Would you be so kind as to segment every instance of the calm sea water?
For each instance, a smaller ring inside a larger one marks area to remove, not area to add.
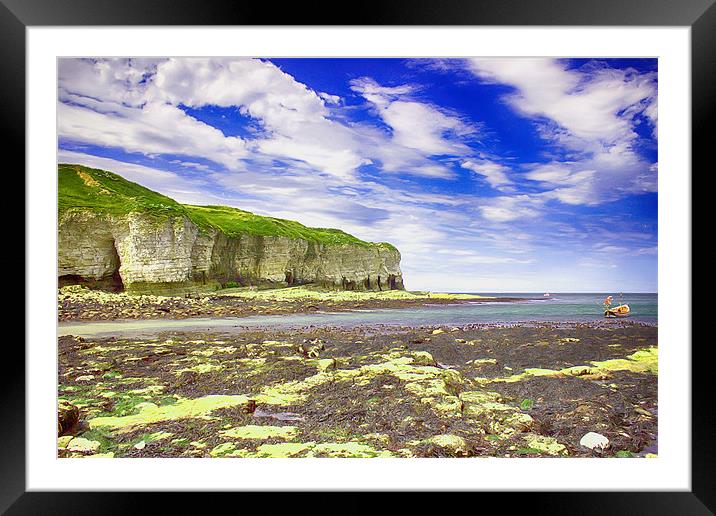
[[[588,322],[604,320],[602,302],[608,294],[602,293],[579,294],[571,293],[552,293],[550,298],[544,298],[541,293],[474,293],[484,296],[522,298],[516,302],[485,302],[449,305],[435,305],[405,309],[387,309],[338,313],[321,313],[212,319],[204,318],[173,320],[168,319],[85,323],[60,323],[60,334],[88,335],[107,333],[140,333],[170,330],[199,330],[216,329],[225,331],[234,328],[264,326],[288,327],[314,325],[344,325],[349,326],[369,324],[422,325],[462,325],[478,323],[558,322]],[[632,314],[627,320],[656,324],[658,313],[658,294],[628,294],[614,295],[615,304],[622,302],[629,304]]]
[[[613,296],[612,307],[622,303],[629,304],[631,311],[630,320],[652,323],[656,323],[658,314],[658,294],[630,293],[625,293],[621,295],[612,293],[552,293],[548,299],[541,294],[527,293],[508,294],[502,293],[475,293],[486,296],[524,298],[525,301],[514,303],[484,303],[480,310],[473,314],[477,317],[486,317],[485,321],[502,321],[506,322],[532,320],[563,322],[585,322],[603,319],[603,301],[609,295]]]

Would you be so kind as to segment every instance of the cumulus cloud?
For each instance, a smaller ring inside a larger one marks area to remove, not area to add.
[[[408,84],[390,87],[382,86],[368,76],[350,81],[351,88],[372,104],[377,114],[389,128],[392,146],[386,149],[378,149],[376,156],[387,171],[413,171],[429,177],[451,177],[455,175],[447,166],[438,164],[434,160],[430,163],[424,163],[427,157],[444,155],[453,156],[465,156],[475,152],[462,140],[467,137],[474,137],[480,132],[475,123],[468,123],[455,113],[415,98],[417,88]]]
[[[469,153],[470,149],[454,137],[466,136],[477,132],[477,128],[444,109],[409,98],[416,89],[408,84],[395,87],[383,87],[370,78],[365,77],[351,81],[351,87],[374,105],[379,115],[392,131],[393,141],[400,145],[418,150],[427,155],[451,154],[455,155]]]
[[[74,141],[119,147],[128,151],[149,154],[177,154],[204,158],[234,170],[242,169],[241,159],[268,162],[274,158],[305,165],[318,173],[351,180],[362,165],[374,164],[387,172],[438,178],[452,178],[456,175],[449,165],[428,158],[437,155],[466,155],[471,149],[459,140],[474,134],[477,129],[447,111],[428,104],[401,98],[414,90],[411,86],[385,88],[366,78],[354,82],[352,87],[374,105],[391,129],[390,135],[370,124],[346,123],[339,118],[340,97],[326,92],[316,92],[269,62],[257,59],[229,58],[184,58],[159,60],[111,59],[65,59],[60,61],[59,98],[60,137]],[[225,135],[219,130],[188,115],[184,108],[200,109],[207,106],[236,107],[242,115],[260,125],[264,132],[251,139]]]
[[[634,151],[634,144],[639,137],[635,129],[638,115],[644,115],[656,128],[656,75],[651,73],[641,74],[629,69],[613,69],[593,63],[580,69],[568,69],[564,61],[545,58],[476,58],[467,61],[468,69],[483,81],[510,85],[515,90],[504,97],[505,102],[518,112],[535,120],[542,136],[560,146],[571,155],[569,159],[534,165],[526,177],[553,191],[547,196],[569,204],[596,204],[620,198],[627,194],[656,191],[656,175],[654,166]]]
[[[175,154],[202,157],[223,165],[230,169],[238,168],[240,159],[248,155],[245,143],[240,137],[225,137],[221,131],[186,115],[183,111],[173,106],[158,103],[148,104],[141,108],[125,107],[117,107],[115,112],[110,115],[80,106],[60,102],[58,106],[58,130],[61,137],[68,140],[112,147],[119,147],[129,152],[138,152],[146,155],[159,154]]]
[[[647,108],[656,98],[655,74],[640,74],[627,70],[619,70],[593,65],[583,70],[568,70],[563,61],[546,58],[476,58],[469,60],[469,67],[481,79],[512,85],[516,91],[504,98],[512,107],[529,116],[543,117],[553,122],[587,145],[592,142],[612,144],[636,138],[632,123],[633,116]],[[622,112],[630,107],[629,116],[622,116]]]

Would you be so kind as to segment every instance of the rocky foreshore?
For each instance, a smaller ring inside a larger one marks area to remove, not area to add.
[[[274,315],[294,313],[334,312],[388,308],[404,308],[428,305],[488,301],[496,300],[477,296],[422,293],[418,294],[402,291],[366,292],[324,291],[298,287],[255,291],[244,288],[223,290],[196,295],[172,296],[140,295],[94,290],[78,285],[60,288],[58,295],[58,321],[93,321],[123,319],[143,319],[166,318],[180,319],[194,317],[240,317],[256,315]],[[502,298],[506,303],[513,300],[509,298]]]
[[[644,457],[656,453],[657,417],[657,327],[622,322],[618,329],[586,324],[394,328],[387,327],[268,329],[233,332],[166,332],[147,337],[59,338],[59,373],[60,410],[58,450],[59,457],[324,457]]]

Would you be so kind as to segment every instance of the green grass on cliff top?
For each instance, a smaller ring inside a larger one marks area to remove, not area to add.
[[[272,236],[282,236],[327,244],[353,244],[366,246],[372,245],[340,230],[327,228],[310,228],[294,221],[256,215],[252,213],[234,208],[222,206],[201,206],[185,205],[191,219],[198,225],[204,227],[210,226],[230,236],[235,236],[247,233],[255,235]],[[393,247],[388,244],[380,244],[389,247]]]
[[[231,236],[246,234],[261,236],[281,236],[330,245],[351,244],[365,246],[379,245],[391,249],[395,249],[392,245],[385,243],[375,244],[361,240],[338,229],[322,228],[311,228],[294,221],[256,215],[239,209],[222,206],[201,206],[183,205],[170,198],[129,181],[114,173],[72,164],[59,164],[58,169],[58,207],[60,216],[69,211],[85,209],[116,215],[123,215],[133,212],[141,212],[161,218],[172,216],[186,216],[202,229],[213,228]]]

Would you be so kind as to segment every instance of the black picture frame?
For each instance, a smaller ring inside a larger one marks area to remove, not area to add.
[[[4,72],[0,87],[0,121],[6,153],[16,159],[15,170],[25,170],[25,29],[29,26],[93,25],[98,26],[121,25],[489,25],[691,26],[692,56],[692,168],[705,167],[713,144],[709,129],[716,102],[716,7],[713,0],[480,0],[362,2],[352,13],[341,14],[335,5],[321,2],[280,4],[247,2],[179,0],[0,0],[0,54]],[[714,514],[716,507],[713,399],[709,382],[713,351],[708,341],[692,345],[692,488],[690,492],[577,492],[488,493],[472,494],[475,509],[494,500],[497,506],[553,514]],[[237,510],[249,509],[253,502],[243,498],[246,494],[205,494],[191,498],[185,493],[135,493],[25,492],[25,351],[17,344],[12,352],[6,344],[0,399],[2,418],[0,425],[0,510],[10,514],[125,514],[149,509],[157,497],[161,504],[161,514],[193,512],[194,506],[207,510],[230,497]],[[371,510],[371,504],[360,494],[345,495],[338,505],[305,493],[292,494],[288,507],[318,506],[343,512]],[[424,504],[425,495],[413,495],[400,510]],[[278,509],[272,496],[271,512]],[[686,177],[693,172],[679,171]]]

